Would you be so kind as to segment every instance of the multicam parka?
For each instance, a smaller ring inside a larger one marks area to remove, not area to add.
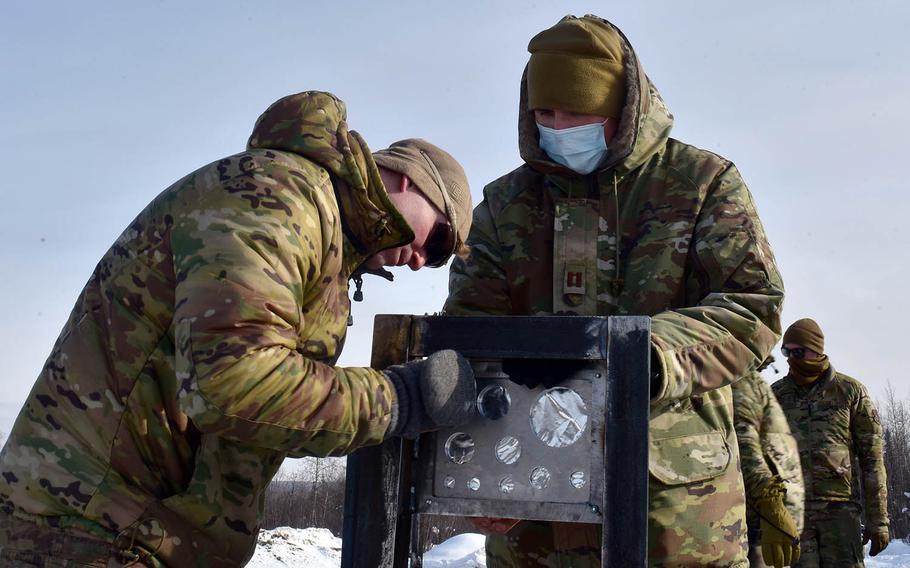
[[[381,441],[389,424],[393,390],[385,377],[375,369],[333,367],[341,350],[349,312],[348,278],[369,254],[412,240],[412,231],[387,199],[377,168],[364,141],[345,124],[345,104],[327,93],[309,92],[280,99],[259,118],[245,152],[220,159],[184,177],[155,198],[126,229],[97,265],[29,396],[0,455],[0,497],[5,513],[40,525],[82,531],[119,544],[134,542],[155,566],[240,566],[253,553],[266,486],[285,457],[338,455]]]
[[[798,444],[805,486],[807,508],[830,502],[843,502],[863,506],[867,523],[872,529],[889,526],[887,507],[887,484],[883,447],[883,431],[877,411],[864,385],[855,379],[839,372],[829,366],[819,379],[807,386],[799,386],[789,375],[773,384],[772,388],[783,410]]]
[[[588,175],[579,175],[553,162],[539,146],[535,119],[527,105],[526,78],[520,84],[519,143],[524,165],[489,184],[474,212],[469,259],[455,259],[450,273],[450,293],[444,309],[451,315],[505,314],[652,315],[652,341],[662,379],[653,397],[650,426],[649,561],[652,566],[741,566],[746,564],[745,508],[729,384],[757,368],[779,337],[783,286],[751,196],[734,165],[726,159],[668,137],[673,119],[653,84],[646,77],[631,46],[625,40],[627,91],[618,131],[602,167]],[[559,560],[570,556],[551,550],[493,552],[510,558],[498,558],[494,566],[521,565],[520,554],[551,566],[599,566],[599,527],[588,525],[592,554],[582,553],[588,560]],[[496,542],[506,537],[488,537],[488,552]],[[578,524],[567,529],[577,536]]]
[[[803,525],[805,491],[798,447],[784,414],[769,385],[759,373],[755,372],[732,384],[734,419],[739,446],[742,472],[748,501],[757,499],[769,485],[780,486],[786,491],[784,502],[800,531]],[[750,523],[758,523],[758,518],[753,507],[749,509]]]

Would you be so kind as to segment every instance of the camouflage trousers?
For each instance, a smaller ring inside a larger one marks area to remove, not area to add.
[[[148,566],[137,559],[125,557],[111,544],[87,534],[65,531],[48,527],[41,527],[33,523],[18,519],[6,513],[0,513],[0,565],[4,568],[124,568],[128,567],[141,568]]]
[[[857,505],[850,503],[826,502],[806,502],[804,527],[801,537],[801,554],[799,562],[792,566],[800,568],[860,568],[864,567],[861,537],[861,510]]]

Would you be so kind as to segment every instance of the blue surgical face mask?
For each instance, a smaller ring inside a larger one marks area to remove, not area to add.
[[[603,126],[607,121],[596,123],[557,130],[537,124],[539,132],[539,145],[553,160],[580,174],[587,174],[593,172],[602,161],[608,150],[604,135]]]

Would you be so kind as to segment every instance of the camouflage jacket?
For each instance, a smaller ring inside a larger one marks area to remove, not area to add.
[[[733,395],[734,419],[740,452],[741,464],[747,498],[755,499],[768,484],[781,484],[786,491],[785,504],[800,531],[803,525],[805,493],[798,446],[780,406],[768,385],[759,373],[755,372],[731,385]]]
[[[745,510],[729,384],[757,367],[778,339],[783,286],[751,196],[734,165],[719,156],[669,138],[672,118],[653,84],[645,76],[631,47],[625,42],[627,91],[618,133],[600,170],[580,176],[551,161],[540,148],[534,114],[527,109],[526,76],[520,87],[519,142],[524,165],[485,186],[483,200],[475,209],[467,259],[453,261],[446,312],[452,314],[517,314],[652,315],[652,341],[663,379],[661,389],[653,394],[650,431],[650,516],[649,553],[651,565],[702,566],[745,565]]]
[[[253,553],[265,489],[285,456],[344,454],[381,441],[389,423],[393,388],[376,369],[333,367],[343,343],[349,311],[348,278],[368,255],[414,238],[410,229],[389,201],[368,148],[356,132],[346,130],[344,103],[326,93],[308,92],[280,99],[258,119],[246,151],[218,160],[191,173],[162,192],[130,224],[97,265],[26,402],[0,455],[0,502],[7,513],[46,526],[79,530],[120,543],[132,540],[155,555],[154,565],[239,566]]]
[[[887,501],[887,485],[883,448],[883,432],[877,411],[865,387],[858,381],[830,368],[815,382],[807,386],[799,386],[788,376],[774,383],[772,388],[785,414],[799,447],[805,486],[807,508],[815,502],[852,502],[860,505],[860,482],[867,522],[873,526],[888,526]],[[854,469],[858,464],[860,471]]]

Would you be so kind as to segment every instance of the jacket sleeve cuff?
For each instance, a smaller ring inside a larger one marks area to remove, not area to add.
[[[687,383],[678,371],[673,352],[662,350],[652,337],[651,362],[651,402],[658,402],[675,399],[684,398],[691,394],[691,384]]]
[[[887,515],[881,516],[874,516],[867,518],[868,524],[871,528],[877,527],[882,528],[887,528],[891,525],[889,519]]]
[[[392,387],[389,391],[393,396],[390,406],[390,419],[389,424],[384,436],[384,440],[399,435],[403,429],[408,419],[408,398],[404,392],[405,388],[401,378],[395,373],[396,367],[392,367],[380,373],[389,382]]]

